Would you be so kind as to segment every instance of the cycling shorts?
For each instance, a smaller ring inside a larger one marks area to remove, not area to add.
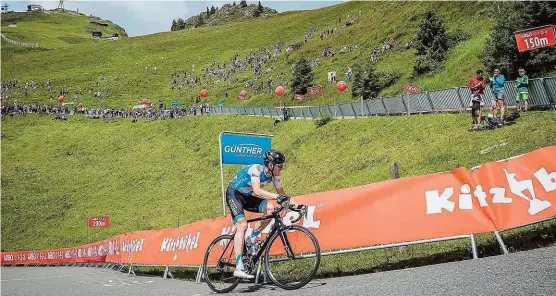
[[[267,200],[253,196],[248,195],[244,194],[237,190],[229,186],[226,193],[226,201],[230,209],[234,224],[240,219],[245,217],[244,209],[250,212],[262,213],[264,209],[264,206],[267,202]]]

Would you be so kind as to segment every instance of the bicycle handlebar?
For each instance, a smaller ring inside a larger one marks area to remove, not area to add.
[[[281,206],[277,208],[273,211],[273,214],[277,214],[283,210],[287,208],[287,209],[300,213],[299,217],[292,221],[290,222],[293,224],[299,221],[301,218],[302,217],[306,216],[307,210],[307,206],[303,205],[295,205],[295,206],[288,203],[286,207]]]

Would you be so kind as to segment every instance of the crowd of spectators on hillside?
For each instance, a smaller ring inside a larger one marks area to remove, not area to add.
[[[172,92],[177,91],[180,98],[188,92],[192,103],[200,103],[200,97],[194,98],[193,91],[199,87],[210,88],[218,84],[226,84],[226,94],[230,88],[235,88],[239,82],[245,88],[250,88],[254,94],[271,93],[274,87],[281,85],[287,87],[289,83],[284,72],[276,73],[276,63],[279,55],[284,54],[288,55],[294,51],[299,49],[312,38],[319,38],[323,40],[338,33],[338,28],[341,24],[341,17],[336,24],[330,24],[321,30],[315,25],[305,31],[302,37],[303,41],[295,40],[291,42],[286,42],[282,40],[258,50],[251,49],[248,53],[236,53],[224,61],[213,61],[209,64],[201,67],[194,65],[183,70],[171,72],[168,86]],[[81,97],[85,95],[98,99],[117,97],[112,91],[113,84],[129,77],[127,73],[123,75],[109,75],[101,74],[93,86],[85,87],[84,93],[81,87],[69,88],[61,86],[51,79],[46,80],[43,85],[32,80],[22,83],[15,79],[7,81],[2,81],[2,98],[12,99],[47,93],[51,105],[56,103],[59,96],[64,96],[65,102],[78,102]],[[322,59],[333,57],[336,53],[335,49],[330,45],[322,50]],[[136,61],[136,68],[144,67],[144,71],[155,73],[159,71],[159,67],[155,65],[141,65]],[[352,52],[359,47],[355,45],[343,45],[338,49],[340,53]],[[320,65],[319,57],[310,58],[311,67],[316,67]],[[140,87],[140,81],[130,80],[131,87]],[[355,22],[348,15],[346,23],[357,23],[360,15]],[[47,89],[40,93],[43,86]],[[201,62],[201,57],[199,57],[199,65]]]
[[[24,115],[32,113],[47,115],[54,115],[53,119],[65,119],[69,115],[84,115],[92,119],[101,118],[105,119],[120,118],[131,118],[135,120],[134,122],[139,118],[146,118],[150,120],[161,119],[161,120],[179,118],[186,116],[199,115],[208,115],[212,112],[212,108],[208,103],[204,103],[197,106],[193,104],[189,107],[183,105],[179,106],[167,107],[162,103],[158,108],[151,106],[139,109],[105,108],[82,108],[66,105],[42,105],[22,104],[17,102],[10,104],[2,104],[1,109],[1,113],[2,119],[9,115]]]

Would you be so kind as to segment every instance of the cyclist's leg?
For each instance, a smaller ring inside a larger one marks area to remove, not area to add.
[[[247,227],[247,223],[244,212],[243,208],[244,198],[242,194],[236,190],[232,188],[228,188],[226,195],[226,200],[228,205],[230,209],[236,231],[234,237],[234,247],[236,259],[236,271],[234,271],[234,276],[237,276],[247,278],[251,278],[253,277],[247,274],[243,271],[243,264],[242,259],[244,238]]]

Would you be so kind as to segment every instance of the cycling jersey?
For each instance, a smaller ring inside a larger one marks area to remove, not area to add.
[[[261,187],[266,185],[272,181],[276,189],[282,188],[280,181],[280,176],[268,177],[264,171],[264,166],[260,164],[255,164],[253,165],[247,166],[240,170],[236,175],[235,179],[229,183],[229,187],[233,188],[245,195],[252,196],[253,192],[252,183],[255,182],[259,182]]]

